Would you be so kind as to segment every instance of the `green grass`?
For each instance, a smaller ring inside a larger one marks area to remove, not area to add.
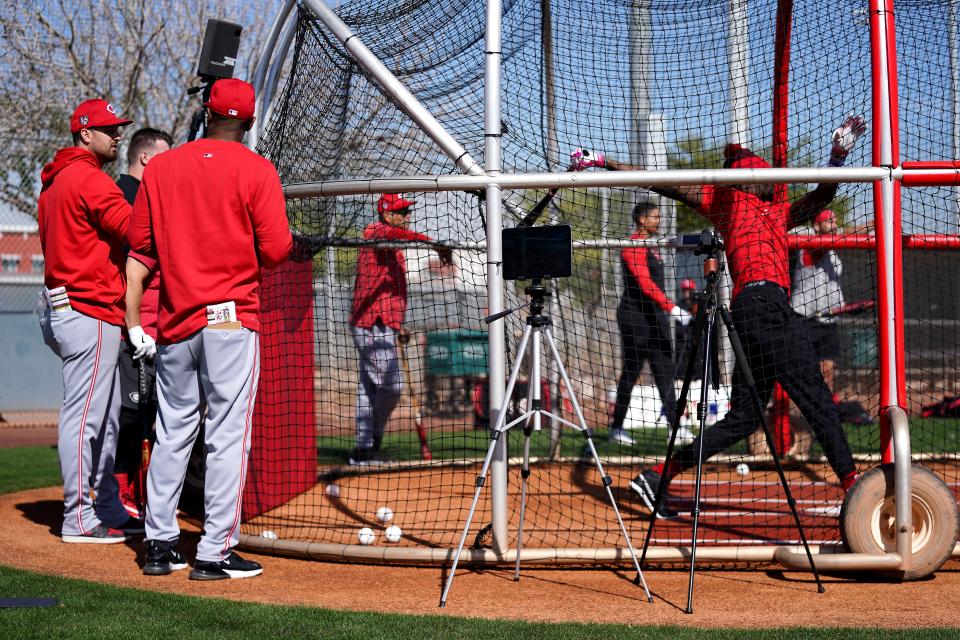
[[[57,450],[53,447],[22,447],[20,448],[0,448],[0,493],[7,493],[36,488],[58,485],[61,481]]]
[[[937,453],[960,452],[960,420],[943,418],[911,418],[911,439],[914,452]],[[486,430],[468,428],[460,431],[430,432],[428,440],[434,459],[479,458],[485,454],[489,445],[489,436]],[[607,442],[605,429],[596,429],[594,442],[601,457],[621,455],[658,456],[665,454],[667,433],[666,428],[638,430],[631,432],[637,443],[630,448]],[[420,460],[420,443],[413,431],[386,435],[381,449],[385,455],[396,460]],[[844,424],[853,454],[874,454],[880,451],[879,424],[864,425]],[[318,437],[318,461],[323,464],[343,464],[346,460],[354,444],[352,432],[344,437]],[[584,438],[572,428],[564,428],[561,438],[561,454],[570,457],[578,456],[584,445]],[[531,456],[541,457],[549,454],[549,431],[545,429],[531,435]],[[520,455],[523,436],[522,429],[515,427],[508,432],[510,455]],[[746,440],[728,449],[727,453],[747,453]],[[819,445],[814,443],[813,454],[821,453]]]
[[[886,638],[933,639],[957,637],[955,630],[898,630],[798,628],[757,631],[567,623],[556,624],[470,619],[442,616],[422,616],[343,612],[314,608],[253,604],[140,591],[36,574],[0,567],[0,593],[6,598],[55,597],[60,604],[49,608],[0,609],[0,632],[6,638],[30,639],[115,638],[153,640],[157,638],[252,640],[279,638],[306,638],[380,640],[421,640],[447,638],[486,640],[505,638],[520,640],[548,638],[552,640],[624,639],[681,640],[697,638],[744,640],[798,640],[814,637],[823,640],[838,638],[873,640]]]

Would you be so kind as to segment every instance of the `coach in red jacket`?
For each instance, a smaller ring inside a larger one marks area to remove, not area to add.
[[[403,386],[397,360],[396,339],[401,332],[407,301],[406,262],[402,249],[372,246],[360,249],[352,306],[349,322],[359,359],[359,380],[357,400],[356,435],[355,446],[350,456],[350,464],[361,465],[379,462],[378,451],[387,421],[399,398]],[[432,242],[432,238],[407,228],[414,203],[398,194],[383,194],[376,205],[379,219],[364,229],[364,239],[370,241],[384,240]],[[449,265],[452,258],[450,249],[437,246],[441,261]]]
[[[61,532],[64,543],[116,543],[125,541],[124,532],[110,528],[100,520],[103,507],[116,504],[118,524],[127,517],[119,503],[113,469],[120,401],[117,364],[123,319],[124,282],[123,275],[124,245],[131,208],[102,166],[116,159],[122,128],[133,121],[119,118],[113,106],[100,98],[80,103],[70,119],[73,146],[60,149],[42,171],[42,188],[38,205],[39,232],[45,260],[45,304],[39,317],[45,342],[63,361],[64,399],[58,422],[58,452],[64,487],[64,521]],[[91,496],[91,487],[97,495],[96,511]]]
[[[205,521],[190,579],[211,580],[257,576],[263,571],[259,564],[240,557],[233,549],[238,543],[243,490],[250,447],[250,430],[259,374],[260,286],[262,269],[276,267],[288,257],[292,243],[280,180],[272,163],[247,149],[241,142],[254,120],[255,97],[252,85],[236,79],[222,79],[213,85],[207,108],[208,136],[154,157],[144,172],[129,231],[127,321],[132,336],[138,329],[143,280],[155,262],[161,273],[157,363],[159,421],[156,443],[148,473],[146,521],[147,548],[144,574],[163,575],[187,566],[176,547],[180,531],[175,515],[189,457],[205,410]]]

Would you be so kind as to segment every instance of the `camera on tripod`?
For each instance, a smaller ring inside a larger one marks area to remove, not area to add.
[[[709,257],[714,257],[720,254],[725,249],[721,237],[710,229],[703,229],[701,232],[700,241],[694,252],[695,255],[706,255]]]

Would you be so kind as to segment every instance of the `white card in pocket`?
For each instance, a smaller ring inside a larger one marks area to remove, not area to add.
[[[220,304],[210,305],[206,306],[207,326],[213,326],[237,322],[236,309],[234,300]]]

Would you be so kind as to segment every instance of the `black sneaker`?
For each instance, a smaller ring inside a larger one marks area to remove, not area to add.
[[[83,534],[62,534],[61,538],[63,542],[68,543],[103,544],[113,544],[122,543],[127,540],[127,534],[122,531],[108,527],[101,523],[91,530]]]
[[[352,451],[349,457],[349,464],[353,466],[377,466],[390,464],[391,461],[381,456],[375,449],[367,448],[361,448],[355,447]]]
[[[166,542],[151,540],[146,544],[146,560],[143,569],[144,575],[167,575],[175,571],[182,570],[188,566],[185,560],[175,547],[176,542]]]
[[[195,560],[194,567],[188,576],[192,580],[215,580],[245,578],[257,576],[263,572],[262,567],[259,563],[243,559],[236,552],[232,552],[224,560],[217,562]]]
[[[657,492],[659,490],[661,482],[661,476],[651,469],[647,469],[630,481],[629,486],[633,491],[637,493],[648,509],[653,511]],[[669,519],[676,518],[679,514],[665,506],[672,496],[664,489],[661,499],[661,504],[659,509],[656,513],[657,519]]]

